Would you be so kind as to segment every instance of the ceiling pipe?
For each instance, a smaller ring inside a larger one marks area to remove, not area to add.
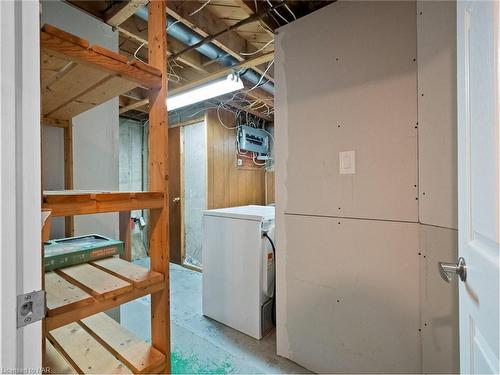
[[[185,25],[168,15],[167,18],[167,34],[172,37],[189,46],[193,45],[202,41],[204,38]],[[216,60],[226,67],[230,67],[240,63],[237,59],[230,55],[214,44],[210,42],[194,48],[197,51],[211,60]],[[247,70],[239,76],[255,85],[260,81],[261,75],[250,69]],[[136,13],[137,16],[146,21],[148,20],[148,14],[147,7],[140,7]],[[265,83],[259,86],[259,87],[274,96],[274,85],[270,82]],[[266,78],[261,81],[265,82]]]

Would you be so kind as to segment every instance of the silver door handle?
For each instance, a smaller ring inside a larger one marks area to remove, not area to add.
[[[175,203],[180,202],[181,198],[180,197],[176,197],[172,199],[172,203],[173,202]]]
[[[451,280],[451,275],[456,274],[458,275],[461,281],[465,282],[467,275],[466,264],[464,258],[460,257],[457,263],[441,262],[438,263],[439,270],[440,274],[444,281],[449,283]]]

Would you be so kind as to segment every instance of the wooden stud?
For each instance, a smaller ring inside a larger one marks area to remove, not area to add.
[[[131,211],[120,211],[119,214],[119,235],[120,241],[124,242],[124,252],[121,258],[127,261],[132,261],[131,236],[131,231],[130,227],[131,223]]]
[[[161,88],[151,90],[150,95],[149,134],[149,159],[148,172],[149,190],[165,192],[162,209],[150,211],[150,246],[151,270],[165,274],[166,288],[151,295],[151,323],[152,345],[166,355],[167,361],[166,373],[170,373],[170,327],[169,304],[169,223],[168,164],[167,158],[168,132],[167,133],[168,123],[166,102],[167,94],[167,47],[166,24],[166,0],[150,1],[148,8],[148,18],[149,64],[162,71]]]

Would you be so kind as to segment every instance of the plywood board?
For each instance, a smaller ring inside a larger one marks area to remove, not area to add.
[[[449,283],[445,282],[440,276],[438,268],[438,262],[456,262],[458,257],[458,234],[456,230],[425,225],[420,225],[420,258],[421,292],[420,296],[422,337],[422,347],[423,373],[459,373],[459,367],[458,286],[456,279]]]
[[[417,181],[417,165],[416,40],[416,10],[414,2],[363,2],[339,1],[282,28],[278,36],[276,58],[277,83],[276,103],[286,102],[286,108],[276,114],[277,143],[286,143],[286,147],[278,147],[277,158],[283,158],[285,167],[287,196],[285,211],[292,213],[413,221],[418,220]],[[339,174],[339,152],[355,150],[356,174]]]
[[[285,229],[287,238],[285,275],[278,275],[278,280],[286,284],[286,325],[290,358],[310,370],[321,373],[349,373],[376,372],[421,373],[421,350],[419,300],[419,285],[418,224],[367,220],[343,219],[285,215]]]
[[[418,102],[419,176],[419,218],[422,223],[457,229],[457,154],[456,59],[456,3],[451,1],[418,1],[417,5],[418,87]]]

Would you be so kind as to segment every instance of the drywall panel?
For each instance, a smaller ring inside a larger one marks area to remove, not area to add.
[[[419,1],[417,5],[418,87],[418,110],[419,178],[419,218],[422,223],[457,229],[457,150],[456,85],[456,1]]]
[[[418,221],[417,192],[417,152],[416,47],[416,8],[414,2],[385,2],[339,1],[280,29],[276,45],[276,102],[287,101],[287,123],[283,122],[283,114],[276,117],[276,129],[287,127],[288,138],[276,137],[277,141],[287,143],[288,153],[277,158],[285,158],[287,199],[284,203],[286,211],[292,213],[413,221]],[[355,151],[355,174],[340,174],[339,152]]]
[[[425,225],[420,225],[420,237],[421,299],[420,303],[421,309],[422,345],[423,373],[459,373],[459,344],[458,311],[458,285],[456,279],[447,284],[440,276],[438,268],[438,262],[456,262],[458,257],[458,247],[457,238],[458,234],[456,230]]]
[[[349,373],[372,372],[394,373],[407,372],[416,373],[421,371],[421,353],[419,303],[419,287],[418,224],[368,220],[344,219],[291,215],[286,214],[285,221],[287,237],[286,260],[287,306],[286,310],[289,344],[289,358],[315,372],[334,372]]]
[[[57,190],[64,189],[64,144],[63,129],[54,127],[42,126],[41,129],[42,155],[42,190]],[[60,238],[65,236],[65,225],[64,218],[57,217],[52,219],[50,235],[51,238]]]
[[[74,188],[82,190],[86,189],[99,190],[119,190],[119,127],[118,98],[115,98],[91,110],[77,116],[73,120],[73,145]],[[118,51],[118,32],[112,30],[110,26],[80,11],[68,4],[60,1],[42,1],[42,7],[41,24],[49,23],[61,29],[89,40],[91,44],[97,44],[114,51]],[[111,237],[118,238],[118,213],[107,214],[75,216],[75,234],[100,233]],[[44,151],[51,144],[43,144]],[[64,171],[60,171],[62,176]]]

